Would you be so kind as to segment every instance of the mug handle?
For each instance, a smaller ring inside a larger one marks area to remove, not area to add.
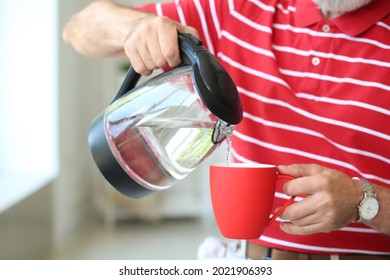
[[[272,216],[269,220],[267,226],[268,226],[273,222],[277,219],[276,218],[280,216],[284,211],[287,207],[293,203],[296,197],[297,196],[291,196],[289,200],[274,214]],[[288,175],[282,174],[278,174],[277,176],[277,180],[280,179],[284,179],[291,180],[296,179],[293,177]]]

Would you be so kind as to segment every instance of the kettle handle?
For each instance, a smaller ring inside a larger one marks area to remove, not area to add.
[[[202,45],[202,41],[188,33],[180,33],[178,36],[179,42],[179,46],[181,53],[181,61],[182,61],[181,65],[193,65],[196,61],[196,56],[199,50],[206,50]],[[141,77],[141,75],[135,71],[131,65],[126,76],[117,94],[111,103],[117,100],[135,87]]]

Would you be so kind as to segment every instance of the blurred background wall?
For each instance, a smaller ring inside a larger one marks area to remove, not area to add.
[[[36,259],[61,258],[61,253],[92,223],[100,223],[93,231],[114,228],[121,219],[133,224],[135,220],[151,224],[151,229],[163,220],[196,220],[206,221],[206,235],[208,226],[215,228],[208,195],[208,162],[223,159],[224,150],[220,148],[219,153],[205,163],[186,179],[173,188],[142,200],[131,200],[120,195],[102,179],[90,156],[87,140],[89,124],[108,104],[118,89],[124,74],[121,68],[124,60],[112,59],[95,60],[82,57],[62,42],[61,31],[71,15],[93,1],[83,0],[1,0],[0,5],[0,178],[0,259]],[[120,1],[124,4],[139,4],[147,1]],[[116,258],[115,254],[106,257]],[[73,258],[70,252],[67,257]]]

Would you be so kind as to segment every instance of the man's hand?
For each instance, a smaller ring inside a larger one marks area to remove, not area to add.
[[[124,49],[126,54],[130,60],[135,71],[141,74],[149,75],[154,69],[170,66],[170,67],[174,67],[180,64],[180,54],[178,44],[178,33],[189,33],[199,38],[198,32],[195,29],[181,24],[165,17],[160,17],[153,15],[149,15],[137,23],[129,32],[124,44]]]
[[[358,216],[357,206],[364,196],[362,187],[354,180],[345,174],[341,172],[314,164],[296,164],[288,166],[278,166],[278,171],[282,174],[290,175],[297,178],[288,182],[284,185],[284,191],[288,196],[307,195],[302,201],[296,202],[289,206],[280,217],[290,221],[281,223],[281,229],[287,233],[303,235],[324,232],[329,232],[343,227],[356,220]]]

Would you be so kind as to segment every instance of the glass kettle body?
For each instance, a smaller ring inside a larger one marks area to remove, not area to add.
[[[122,193],[133,198],[138,198],[171,187],[176,181],[185,177],[216,149],[225,137],[227,127],[231,128],[242,119],[241,103],[237,104],[238,96],[230,96],[219,108],[215,108],[215,98],[219,103],[218,96],[211,96],[204,90],[200,93],[204,85],[200,85],[197,81],[200,72],[193,71],[197,62],[191,61],[199,46],[199,41],[190,37],[181,37],[181,49],[191,47],[190,58],[183,57],[184,64],[161,74],[135,87],[136,81],[140,78],[131,68],[119,93],[111,105],[104,110],[92,124],[89,135],[89,142],[92,154],[101,172],[110,183]],[[214,74],[222,77],[223,82],[229,77],[224,74]],[[230,80],[227,86],[236,88]],[[229,117],[223,117],[225,110]],[[213,86],[206,85],[209,90]],[[230,87],[228,93],[233,94]],[[202,53],[206,50],[201,47]],[[232,106],[228,103],[234,101]],[[218,67],[217,72],[222,70]]]

